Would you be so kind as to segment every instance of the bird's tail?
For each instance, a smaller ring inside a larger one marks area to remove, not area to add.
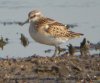
[[[70,37],[70,39],[74,38],[78,38],[84,35],[85,34],[80,33],[76,33],[76,32],[69,31]]]

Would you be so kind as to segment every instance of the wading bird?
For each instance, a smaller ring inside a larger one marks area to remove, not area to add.
[[[28,17],[28,19],[24,22],[18,24],[23,25],[29,22],[30,23],[29,30],[30,35],[35,41],[40,43],[43,44],[54,46],[55,46],[55,51],[53,55],[54,56],[58,55],[58,46],[63,43],[71,39],[73,39],[79,37],[83,35],[82,33],[78,33],[70,31],[64,24],[60,23],[53,19],[45,17],[41,12],[37,10],[32,10],[34,11],[29,12]]]

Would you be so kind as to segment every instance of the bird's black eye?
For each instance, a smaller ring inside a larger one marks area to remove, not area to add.
[[[31,20],[33,18],[37,16],[35,15],[31,16],[30,17]]]
[[[36,17],[36,15],[33,16]]]

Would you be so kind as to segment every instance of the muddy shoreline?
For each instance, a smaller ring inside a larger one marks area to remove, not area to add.
[[[90,57],[83,57],[75,56],[71,56],[67,54],[62,55],[64,56],[53,57],[49,57],[33,56],[23,58],[15,59],[1,59],[0,62],[0,83],[30,83],[34,83],[32,82],[38,83],[38,81],[41,81],[40,83],[43,81],[45,81],[48,83],[57,83],[53,81],[59,81],[61,83],[65,83],[69,81],[71,81],[69,82],[76,81],[72,83],[78,83],[78,82],[83,80],[86,81],[95,81],[99,80],[100,82],[100,57],[99,55],[95,55]]]

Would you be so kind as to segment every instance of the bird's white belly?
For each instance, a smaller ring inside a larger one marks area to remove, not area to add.
[[[35,28],[31,27],[29,29],[30,36],[37,42],[48,45],[58,45],[62,43],[63,41],[50,36],[45,35],[40,33],[33,29]]]

